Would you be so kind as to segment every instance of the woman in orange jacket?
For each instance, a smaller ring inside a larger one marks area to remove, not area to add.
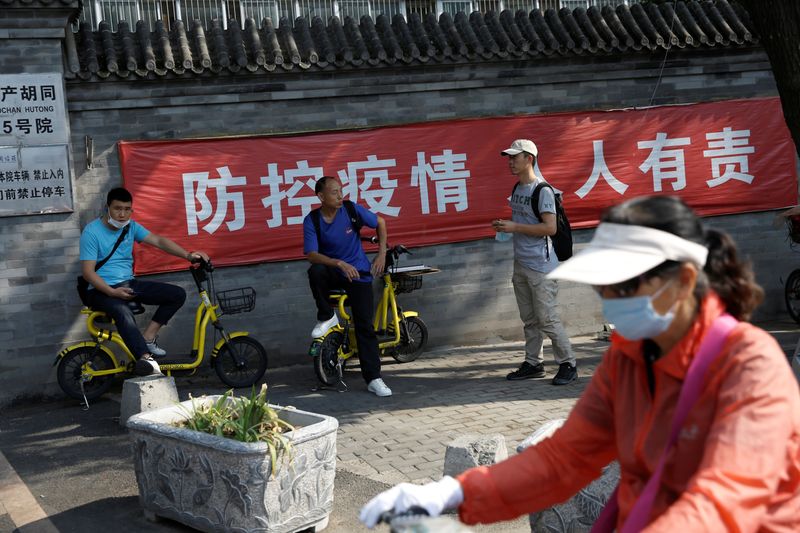
[[[745,321],[764,296],[748,264],[739,259],[732,238],[716,230],[705,230],[696,215],[678,197],[640,197],[608,209],[587,248],[552,272],[550,276],[594,285],[602,300],[605,318],[616,326],[611,345],[565,424],[549,438],[496,465],[471,469],[454,479],[450,477],[422,486],[401,484],[377,496],[362,509],[361,520],[372,528],[382,512],[420,506],[433,515],[457,506],[462,521],[468,524],[497,522],[540,510],[564,501],[601,474],[602,467],[618,459],[621,473],[616,524],[620,531],[656,467],[667,444],[670,425],[687,371],[712,323],[725,312],[741,320],[727,336],[703,378],[703,386],[669,452],[644,527],[644,531],[800,531],[800,393],[784,353],[770,335]]]

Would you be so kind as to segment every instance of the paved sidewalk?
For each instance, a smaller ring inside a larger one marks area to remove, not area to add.
[[[424,354],[418,361],[402,365],[386,361],[383,378],[395,393],[391,398],[378,398],[368,393],[357,369],[347,369],[348,392],[319,391],[310,360],[288,367],[268,370],[270,402],[333,415],[339,420],[337,472],[333,513],[327,531],[331,533],[366,531],[355,519],[360,506],[380,491],[399,481],[427,482],[441,477],[446,443],[462,434],[504,434],[510,453],[535,428],[547,420],[566,416],[584,388],[608,343],[586,337],[573,339],[579,366],[579,380],[569,385],[556,388],[549,383],[557,368],[547,347],[544,356],[549,378],[508,382],[504,376],[522,361],[522,343],[512,343],[478,347],[440,348]],[[118,391],[84,410],[75,401],[63,400],[7,408],[0,416],[0,531],[41,532],[106,532],[113,526],[115,533],[189,530],[168,520],[153,524],[144,519],[139,506],[128,433],[118,426]],[[225,391],[214,375],[176,379],[180,397]],[[793,351],[800,333],[795,324],[789,322],[769,325],[787,351]],[[529,531],[526,517],[492,527],[477,527],[475,531],[520,533]]]

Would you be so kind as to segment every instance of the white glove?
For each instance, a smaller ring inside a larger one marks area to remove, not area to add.
[[[433,517],[440,515],[444,510],[451,509],[459,506],[463,500],[463,492],[459,483],[453,477],[447,476],[436,482],[432,482],[422,486],[406,483],[402,483],[378,495],[368,502],[361,510],[359,520],[371,529],[377,524],[382,513],[393,510],[399,514],[414,506],[422,507]]]

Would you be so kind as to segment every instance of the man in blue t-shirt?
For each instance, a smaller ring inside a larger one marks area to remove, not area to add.
[[[132,195],[125,188],[114,188],[107,195],[107,213],[87,225],[80,236],[80,249],[81,273],[90,285],[87,296],[89,307],[105,312],[113,318],[119,333],[131,353],[138,358],[135,369],[137,374],[145,375],[160,372],[154,358],[167,354],[157,343],[157,333],[182,306],[187,295],[181,287],[159,282],[136,280],[133,275],[133,242],[142,242],[156,247],[170,254],[190,261],[209,258],[203,251],[188,252],[179,245],[167,238],[153,234],[132,219]],[[140,332],[136,323],[131,303],[159,305],[144,333]],[[94,266],[107,257],[107,261],[97,271]],[[115,251],[114,246],[122,235],[124,236]]]
[[[321,337],[339,322],[328,298],[331,289],[342,288],[346,290],[352,312],[362,374],[369,391],[379,396],[391,396],[392,392],[381,379],[378,341],[373,325],[373,299],[372,284],[373,276],[380,276],[384,272],[387,241],[386,225],[384,219],[354,203],[356,215],[365,226],[376,228],[379,242],[379,252],[371,264],[363,249],[359,236],[343,203],[341,184],[334,177],[324,176],[316,182],[315,191],[322,204],[319,210],[319,240],[312,213],[304,218],[304,252],[312,265],[308,271],[310,287],[316,303],[318,321],[312,332],[312,338]]]

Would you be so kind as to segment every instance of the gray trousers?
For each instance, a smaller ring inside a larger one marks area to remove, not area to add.
[[[558,285],[556,281],[546,278],[546,274],[530,269],[515,261],[513,272],[512,281],[521,319],[524,325],[525,347],[525,360],[533,366],[544,361],[542,347],[545,334],[551,339],[554,353],[555,361],[559,364],[568,362],[575,366],[575,359],[568,336],[561,322],[557,307],[557,299]]]

